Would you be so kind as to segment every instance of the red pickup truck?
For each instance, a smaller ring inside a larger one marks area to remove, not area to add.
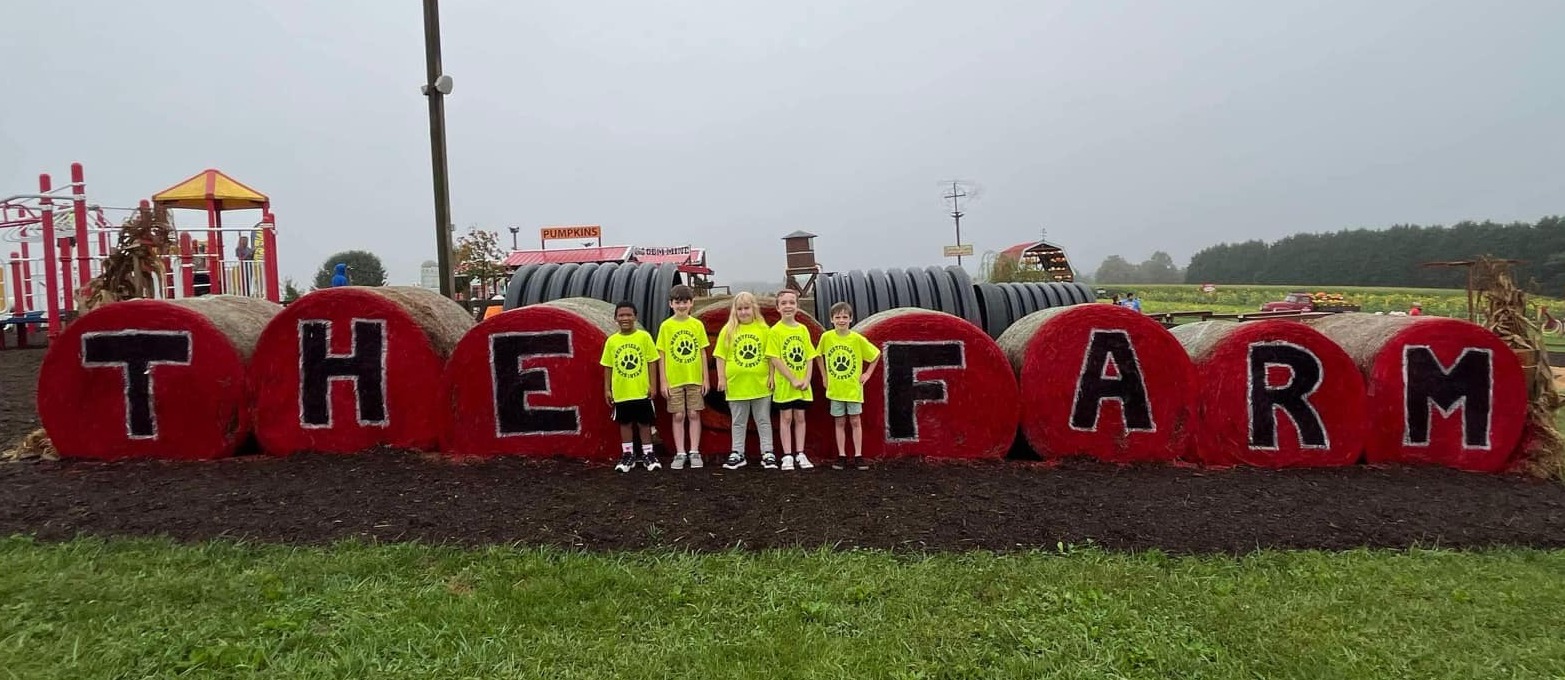
[[[1317,304],[1309,293],[1293,292],[1286,295],[1283,300],[1269,302],[1262,304],[1259,311],[1268,312],[1290,311],[1299,312],[1348,312],[1361,310],[1358,305],[1351,305],[1344,302],[1321,303]]]

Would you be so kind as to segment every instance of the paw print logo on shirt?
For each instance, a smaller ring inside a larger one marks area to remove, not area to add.
[[[697,346],[694,340],[689,338],[679,338],[674,344],[674,351],[676,358],[682,362],[688,362],[694,360],[697,349]]]
[[[619,349],[615,357],[615,365],[617,373],[622,376],[632,378],[639,376],[643,370],[643,361],[640,349],[636,347],[627,346]]]
[[[789,336],[783,340],[782,349],[780,353],[785,364],[794,371],[803,371],[806,365],[805,339],[799,336]]]
[[[850,379],[854,377],[854,361],[858,358],[851,348],[838,346],[829,351],[827,359],[827,367],[831,376],[838,379]]]
[[[786,352],[785,361],[791,366],[803,366],[805,359],[803,348],[797,346],[792,346]]]
[[[735,344],[734,355],[737,363],[744,367],[753,367],[760,364],[762,351],[760,339],[752,334],[739,337]]]

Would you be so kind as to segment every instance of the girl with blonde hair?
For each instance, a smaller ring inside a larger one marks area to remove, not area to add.
[[[716,359],[718,390],[725,393],[731,416],[732,451],[722,467],[732,470],[748,464],[745,451],[749,419],[753,416],[760,443],[762,467],[776,470],[777,464],[772,448],[772,431],[770,418],[771,396],[775,386],[772,366],[765,355],[766,345],[769,329],[762,317],[759,305],[754,295],[748,292],[741,292],[732,299],[728,321],[719,335],[713,355]]]

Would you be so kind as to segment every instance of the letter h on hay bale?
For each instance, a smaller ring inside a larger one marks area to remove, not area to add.
[[[245,367],[265,326],[283,307],[263,300],[228,295],[178,300],[130,300],[111,303],[92,310],[67,327],[60,338],[50,345],[39,372],[38,411],[44,427],[60,456],[108,460],[127,458],[210,459],[231,456],[251,432],[250,395],[246,393]]]
[[[1001,348],[982,329],[963,319],[946,313],[921,309],[901,308],[877,313],[861,321],[855,329],[881,350],[881,366],[865,385],[863,455],[872,458],[919,456],[934,458],[1003,458],[1014,441],[1019,414],[1017,381]],[[823,357],[830,372],[833,357]]]
[[[586,298],[569,298],[513,309],[484,321],[463,337],[447,366],[442,404],[452,409],[442,440],[446,452],[458,455],[488,455],[565,456],[570,458],[612,460],[617,454],[618,428],[611,418],[611,408],[603,398],[603,371],[597,360],[609,336],[618,331],[614,319],[614,304]]]
[[[371,287],[351,286],[311,291],[285,308],[263,331],[248,375],[256,395],[256,434],[263,451],[277,456],[301,452],[352,453],[379,446],[431,450],[437,446],[447,410],[434,403],[440,392],[445,361],[474,322],[462,306],[432,290],[415,287]]]
[[[1019,380],[1021,399],[1020,429],[1029,445],[1040,455],[1050,459],[1073,455],[1084,455],[1115,463],[1173,459],[1185,453],[1195,373],[1189,358],[1174,337],[1159,324],[1139,312],[1113,305],[1088,303],[1040,310],[1019,319],[997,339]]]
[[[1171,332],[1186,349],[1198,373],[1199,387],[1195,395],[1194,453],[1205,464],[1219,466],[1242,464],[1268,468],[1351,465],[1360,459],[1368,432],[1365,388],[1358,367],[1343,349],[1313,328],[1291,320],[1266,320],[1249,322],[1207,321],[1176,326]]]
[[[1513,463],[1527,415],[1526,381],[1518,356],[1493,332],[1464,320],[1434,317],[1392,316],[1348,313],[1329,316],[1308,322],[1318,331],[1335,341],[1357,364],[1367,383],[1369,431],[1365,452],[1367,461],[1436,464],[1473,472],[1500,472]]]

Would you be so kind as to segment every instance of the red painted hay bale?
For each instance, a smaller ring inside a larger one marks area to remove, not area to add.
[[[1004,457],[1014,440],[1019,414],[1017,383],[1007,359],[994,340],[972,323],[950,314],[920,309],[904,308],[879,312],[861,321],[855,329],[882,351],[880,365],[865,386],[863,455],[873,458],[908,457],[979,459]]]
[[[706,408],[701,411],[702,434],[701,452],[706,454],[731,452],[732,448],[731,420],[725,396],[716,390],[716,367],[713,353],[719,334],[729,318],[730,304],[724,303],[705,307],[694,314],[705,326],[712,346],[708,348],[708,372],[712,389],[705,400]],[[831,420],[820,377],[815,376],[814,403],[806,412],[806,453],[815,458],[828,452],[835,456],[835,444],[831,434]],[[672,447],[673,437],[672,415],[667,412],[666,404],[658,400],[658,431],[664,443]],[[756,296],[762,317],[770,327],[782,318],[776,308],[775,298]],[[812,342],[817,342],[822,331],[820,324],[801,308],[796,317],[809,331]],[[753,418],[747,430],[747,452],[752,458],[760,451]],[[778,437],[779,419],[774,412],[772,419],[774,439],[771,450],[780,454]]]
[[[68,325],[61,337],[50,345],[39,374],[38,409],[44,428],[61,456],[107,460],[127,458],[210,459],[231,456],[252,430],[245,380],[245,364],[263,328],[282,308],[274,303],[250,298],[216,296],[181,301],[131,300],[101,306]]]
[[[248,373],[256,395],[256,433],[263,450],[273,455],[286,455],[298,452],[352,453],[379,446],[429,450],[437,446],[446,410],[436,403],[445,362],[464,333],[475,324],[464,308],[434,291],[415,287],[366,287],[350,286],[313,291],[287,306],[263,331]]]
[[[557,456],[608,461],[618,459],[618,428],[603,397],[603,370],[598,362],[608,336],[617,332],[611,303],[584,298],[568,298],[511,310],[484,321],[463,337],[446,368],[445,393],[440,402],[451,406],[451,416],[442,440],[444,451],[459,455],[519,455],[540,457]]]
[[[1504,470],[1513,460],[1527,416],[1527,390],[1521,363],[1511,348],[1492,332],[1467,321],[1437,317],[1388,316],[1356,313],[1335,315],[1312,321],[1311,325],[1343,348],[1366,377],[1370,428],[1365,457],[1372,463],[1393,462],[1442,465],[1468,471],[1493,472]]]
[[[1145,315],[1126,308],[1105,304],[1088,303],[1040,310],[1018,320],[997,339],[1019,379],[1021,398],[1021,431],[1032,448],[1044,458],[1084,455],[1116,463],[1175,459],[1185,450],[1195,372],[1185,351],[1166,329]]]
[[[1269,468],[1353,465],[1362,454],[1368,428],[1364,379],[1350,356],[1331,340],[1305,324],[1285,319],[1247,322],[1208,321],[1177,326],[1171,332],[1187,350],[1201,382],[1195,397],[1194,456],[1207,465],[1244,464]]]

